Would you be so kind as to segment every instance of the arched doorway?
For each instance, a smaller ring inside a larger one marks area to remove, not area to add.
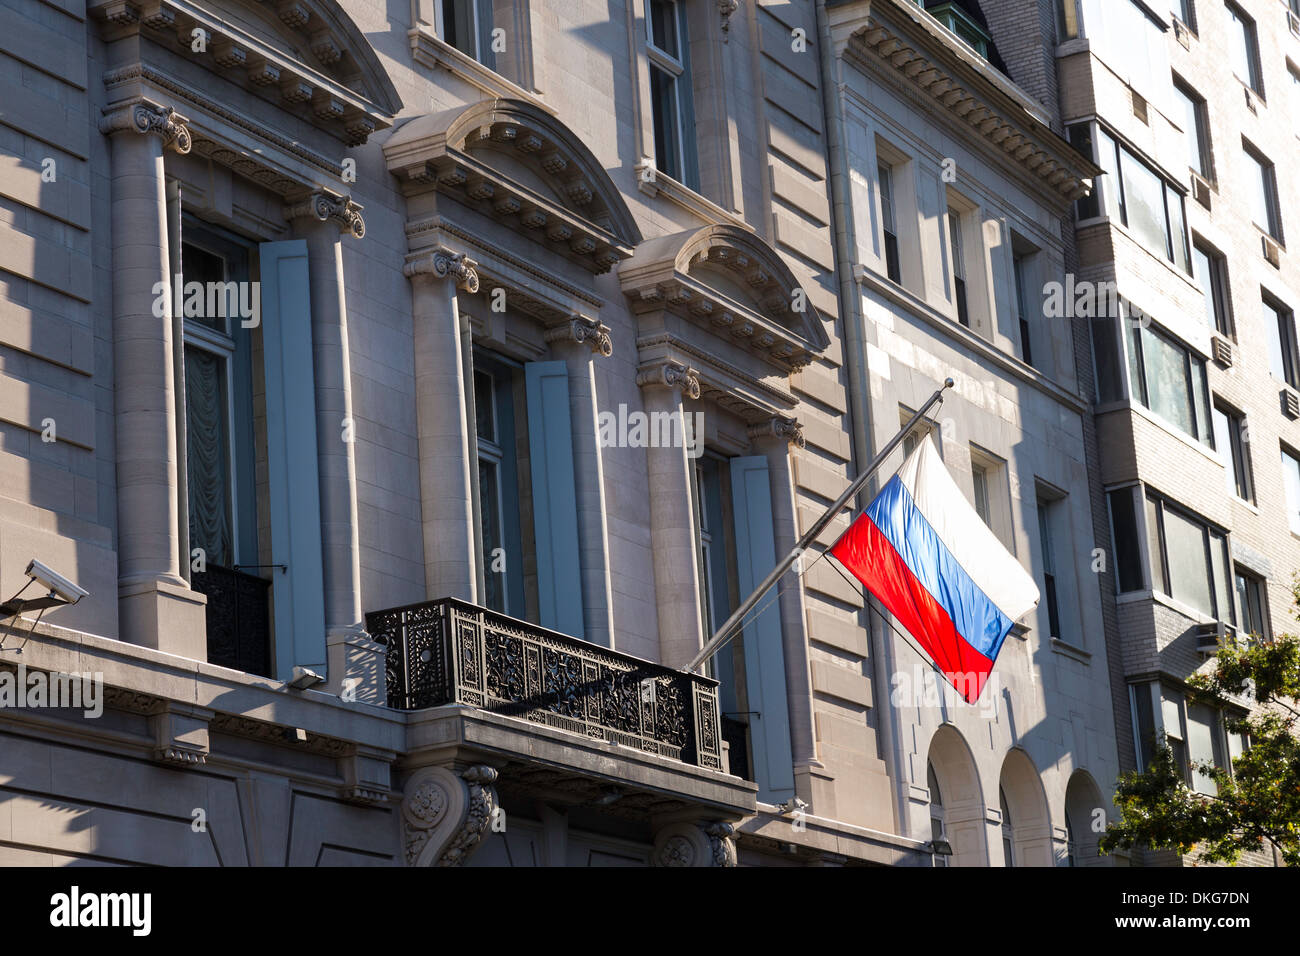
[[[931,741],[928,756],[928,776],[931,789],[931,811],[932,833],[936,825],[953,850],[945,865],[958,866],[985,866],[988,862],[988,853],[984,831],[984,802],[975,763],[967,743],[958,731],[950,725],[944,725],[937,730]]]
[[[1105,806],[1100,790],[1089,773],[1078,769],[1071,777],[1067,786],[1065,806],[1068,837],[1067,866],[1099,866],[1110,865],[1110,858],[1101,856],[1099,850],[1099,839],[1106,823]]]
[[[1000,775],[999,788],[1002,816],[1002,857],[1005,866],[1053,866],[1055,861],[1052,849],[1050,814],[1037,769],[1024,750],[1012,749],[1004,760]]]

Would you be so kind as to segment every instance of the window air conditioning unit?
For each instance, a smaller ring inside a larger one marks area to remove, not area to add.
[[[1212,207],[1212,198],[1211,200],[1212,186],[1207,180],[1193,171],[1191,175],[1193,198],[1209,211]]]
[[[1262,235],[1262,249],[1264,258],[1275,268],[1280,268],[1280,254],[1281,248],[1278,242],[1269,235]]]
[[[1173,20],[1174,30],[1178,42],[1186,49],[1190,49],[1190,29],[1181,21],[1176,16]]]
[[[1253,114],[1258,115],[1258,95],[1249,87],[1243,87],[1247,109]]]
[[[1294,390],[1289,387],[1284,387],[1281,391],[1280,396],[1281,408],[1284,415],[1291,420],[1300,420],[1300,395]]]
[[[1208,622],[1196,625],[1195,632],[1198,653],[1208,656],[1213,656],[1222,644],[1235,640],[1235,631],[1223,622]]]
[[[1288,24],[1291,31],[1295,36],[1300,37],[1300,16],[1289,10],[1287,12]]]
[[[1233,366],[1235,358],[1235,347],[1233,342],[1221,334],[1213,333],[1211,342],[1214,361],[1225,369]]]

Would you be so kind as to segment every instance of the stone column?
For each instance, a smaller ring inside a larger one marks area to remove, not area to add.
[[[777,583],[792,751],[798,796],[811,803],[813,787],[809,775],[811,769],[822,769],[816,757],[810,665],[806,629],[805,601],[799,569],[807,564],[807,558],[787,572]],[[778,560],[790,552],[799,538],[799,531],[790,456],[790,445],[805,447],[801,424],[793,418],[777,416],[767,421],[751,426],[748,431],[756,451],[767,458],[773,516],[774,543]]]
[[[475,293],[479,283],[474,261],[441,248],[410,254],[403,271],[412,280],[418,441],[427,598],[434,599],[451,596],[478,604],[471,468],[477,466],[469,460],[470,428],[466,413],[466,382],[462,363],[461,332],[456,297],[457,287]]]
[[[651,536],[658,616],[661,662],[670,667],[683,668],[704,644],[695,519],[688,449],[684,440],[680,447],[668,446],[646,448],[650,501]],[[665,361],[640,367],[636,383],[642,387],[644,408],[653,423],[656,415],[671,415],[684,431],[682,392],[698,399],[701,390],[696,372],[677,362]]]
[[[546,338],[555,353],[566,362],[568,370],[582,586],[587,641],[614,648],[607,523],[594,374],[594,355],[612,356],[613,347],[608,328],[594,319],[576,317],[564,325],[548,331]]]
[[[196,660],[206,660],[205,596],[191,591],[180,574],[177,435],[172,318],[172,280],[169,270],[163,152],[169,148],[183,154],[190,150],[191,138],[183,116],[148,100],[138,98],[105,108],[101,128],[111,141],[111,213],[113,252],[113,346],[118,540],[119,634],[125,640]]]
[[[320,192],[283,209],[296,237],[307,241],[308,257],[322,545],[322,562],[329,690],[377,703],[383,701],[383,648],[365,635],[361,603],[358,513],[354,445],[356,426],[352,416],[349,348],[341,237],[344,231],[361,240],[366,230],[359,205],[346,198]]]

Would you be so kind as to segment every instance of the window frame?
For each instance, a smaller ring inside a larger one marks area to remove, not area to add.
[[[1175,430],[1213,448],[1213,422],[1207,363],[1205,359],[1178,337],[1154,322],[1141,322],[1125,317],[1130,332],[1124,343],[1127,359],[1124,363],[1128,381],[1128,395],[1154,416]],[[1146,347],[1148,334],[1182,354],[1184,377],[1188,407],[1192,415],[1193,432],[1189,432],[1154,408],[1150,400],[1152,377],[1149,373]],[[1135,368],[1139,374],[1138,381],[1132,380]]]
[[[1270,349],[1270,374],[1293,389],[1300,390],[1300,337],[1297,333],[1294,311],[1280,300],[1266,291],[1261,289],[1261,305],[1275,316],[1272,322],[1265,319],[1269,334],[1277,337],[1267,342]],[[1271,348],[1275,341],[1281,363],[1282,377],[1278,377],[1278,369],[1273,368],[1273,358]]]
[[[645,40],[650,83],[650,106],[655,165],[658,172],[698,192],[700,188],[700,173],[693,127],[693,84],[689,55],[689,33],[687,27],[685,3],[681,0],[645,0]],[[655,71],[663,75],[671,85],[676,168],[668,168],[660,164],[660,149],[667,156],[668,150],[659,140],[655,127],[655,120],[663,107],[655,92]],[[674,54],[658,45],[654,33],[652,9],[655,4],[664,4],[672,8],[673,38],[678,51]]]
[[[1247,69],[1251,76],[1244,78],[1238,75],[1233,55],[1229,55],[1229,63],[1235,76],[1262,99],[1265,97],[1257,22],[1238,5],[1230,0],[1226,0],[1225,7],[1229,14],[1230,20],[1240,24],[1242,28],[1247,56]]]
[[[1176,94],[1191,107],[1190,121],[1193,128],[1183,132],[1190,138],[1195,150],[1189,150],[1189,159],[1194,151],[1199,166],[1189,166],[1192,172],[1213,185],[1217,182],[1213,158],[1212,137],[1212,129],[1209,121],[1207,100],[1188,83],[1175,73],[1172,83]]]
[[[1254,222],[1254,209],[1251,214],[1253,224],[1281,245],[1285,245],[1280,203],[1280,196],[1276,170],[1276,166],[1271,159],[1243,136],[1241,149],[1258,170],[1265,204],[1267,223]]]
[[[1238,633],[1245,636],[1255,637],[1264,642],[1272,641],[1271,621],[1269,616],[1267,579],[1238,563],[1233,568],[1235,598],[1239,607],[1239,620]],[[1251,630],[1252,604],[1247,594],[1253,588],[1255,593],[1254,608],[1258,615],[1260,626],[1258,633]]]
[[[1255,505],[1255,484],[1248,440],[1249,433],[1245,414],[1217,398],[1212,405],[1212,415],[1214,419],[1215,445],[1224,464],[1229,491],[1235,498]],[[1218,421],[1223,420],[1224,426],[1221,432]]]
[[[881,214],[882,245],[885,254],[886,276],[894,283],[902,285],[894,183],[896,165],[878,158],[877,169]]]
[[[1227,579],[1233,565],[1230,539],[1228,532],[1161,494],[1148,487],[1145,492],[1147,516],[1155,515],[1156,528],[1148,527],[1148,547],[1159,547],[1159,555],[1152,555],[1152,587],[1162,595],[1211,618],[1235,627],[1236,618],[1230,585]],[[1173,594],[1165,516],[1167,512],[1172,512],[1182,520],[1198,527],[1201,533],[1208,589],[1213,609],[1209,611],[1197,607],[1182,596]],[[1215,562],[1213,550],[1216,539],[1221,543],[1223,567],[1225,574],[1222,594],[1215,579]],[[1220,601],[1226,595],[1228,604],[1226,609],[1219,607]],[[1159,574],[1155,573],[1158,556]]]
[[[1193,231],[1191,256],[1193,267],[1192,278],[1202,283],[1202,290],[1207,306],[1206,312],[1207,324],[1212,321],[1211,329],[1236,342],[1235,324],[1232,313],[1229,269],[1226,257]],[[1196,266],[1198,254],[1206,260],[1208,274],[1204,277],[1199,276]]]

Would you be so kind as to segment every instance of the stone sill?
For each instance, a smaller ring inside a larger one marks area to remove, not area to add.
[[[442,40],[429,27],[421,25],[413,28],[407,33],[413,61],[429,68],[443,68],[476,87],[489,98],[502,98],[522,100],[552,115],[558,115],[556,110],[542,101],[540,97],[518,85]]]
[[[658,170],[649,157],[643,157],[634,168],[638,189],[650,197],[662,196],[694,215],[707,224],[724,223],[741,228],[750,233],[756,232],[754,227],[736,214],[725,209],[694,190]]]

